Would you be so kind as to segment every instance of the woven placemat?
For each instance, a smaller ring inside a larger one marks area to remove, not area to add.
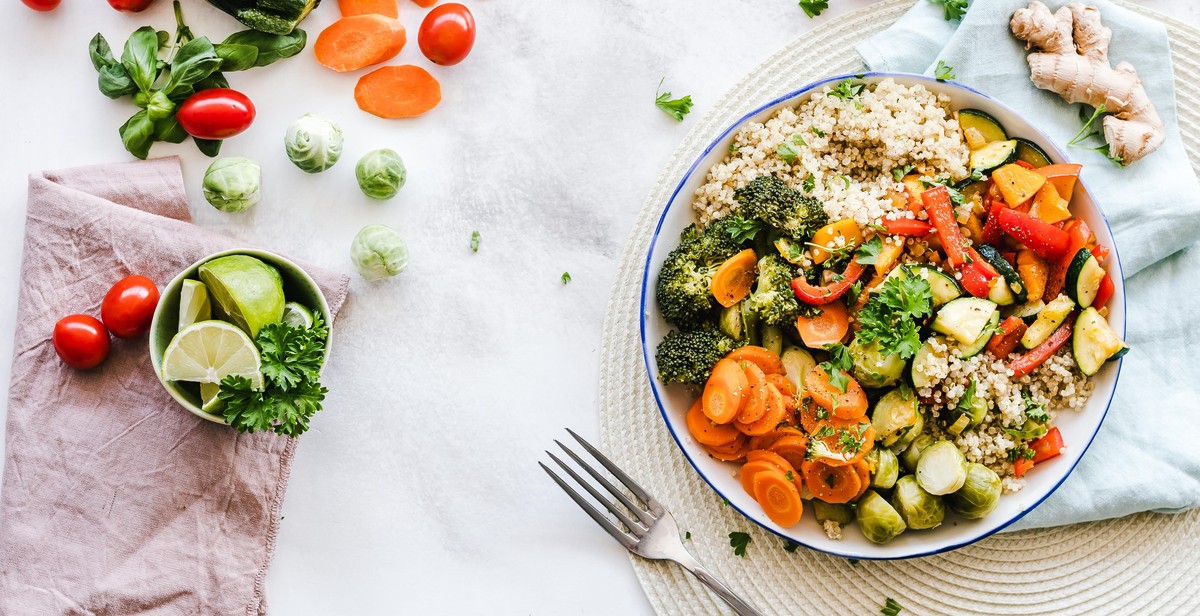
[[[830,21],[803,35],[763,63],[733,89],[691,131],[673,155],[644,204],[623,255],[606,312],[600,375],[601,440],[607,452],[672,510],[682,529],[691,532],[690,549],[754,604],[771,614],[877,614],[885,596],[897,599],[911,614],[1180,614],[1197,612],[1200,592],[1200,510],[1178,515],[1141,514],[1115,520],[996,535],[947,554],[903,561],[863,561],[853,565],[844,559],[802,549],[787,553],[782,541],[726,507],[681,455],[663,423],[648,383],[639,340],[639,295],[644,263],[655,224],[677,181],[711,138],[754,106],[824,76],[857,72],[863,67],[852,45],[886,28],[912,6],[912,0],[887,0]],[[1171,40],[1180,127],[1193,166],[1200,173],[1200,65],[1194,51],[1200,47],[1200,30],[1134,4],[1113,0],[1127,8],[1165,23]],[[719,600],[676,564],[630,558],[651,605],[659,614],[729,614]],[[727,534],[734,530],[748,532],[753,538],[745,558],[733,556]]]

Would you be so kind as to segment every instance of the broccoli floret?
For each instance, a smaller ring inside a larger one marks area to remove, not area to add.
[[[758,261],[758,279],[754,290],[747,300],[749,306],[760,318],[765,325],[793,324],[801,312],[802,308],[791,286],[791,282],[797,276],[795,268],[778,254],[769,254]]]
[[[667,256],[660,271],[656,291],[656,298],[665,320],[682,328],[692,328],[711,322],[713,312],[717,305],[710,289],[712,275],[721,263],[740,250],[740,245],[732,239],[725,223],[717,220],[700,232],[691,227],[684,231],[680,245]]]
[[[821,203],[814,198],[805,196],[777,177],[768,175],[756,177],[744,186],[735,191],[735,199],[745,213],[774,227],[793,238],[800,239],[810,238],[815,232],[829,222],[829,218]]]
[[[666,383],[683,383],[701,385],[707,381],[715,364],[732,350],[739,346],[738,342],[724,334],[715,327],[709,326],[689,331],[670,331],[658,345],[656,355],[660,379]]]

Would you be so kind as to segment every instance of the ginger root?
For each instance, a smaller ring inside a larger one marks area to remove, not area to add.
[[[1156,150],[1165,140],[1165,128],[1133,66],[1125,61],[1111,67],[1107,55],[1112,32],[1101,23],[1099,9],[1076,3],[1060,8],[1054,15],[1041,1],[1033,0],[1027,7],[1015,11],[1010,22],[1011,32],[1034,51],[1027,56],[1032,81],[1036,87],[1055,92],[1069,103],[1083,103],[1095,107],[1104,106],[1103,130],[1104,139],[1109,145],[1109,156],[1127,166]]]

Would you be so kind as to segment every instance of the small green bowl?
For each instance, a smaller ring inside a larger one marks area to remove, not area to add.
[[[209,255],[197,261],[180,273],[161,290],[161,298],[154,312],[149,332],[149,351],[152,364],[158,379],[165,389],[181,406],[197,416],[216,423],[227,424],[223,417],[204,412],[197,388],[192,384],[163,380],[161,364],[167,346],[178,331],[179,300],[184,279],[198,279],[198,270],[201,265],[216,258],[237,254],[255,257],[277,268],[282,278],[285,297],[290,301],[298,302],[320,314],[327,324],[333,323],[326,298],[318,285],[305,271],[293,262],[277,254],[253,249],[235,249]],[[332,329],[326,342],[322,368],[327,365],[332,341]]]

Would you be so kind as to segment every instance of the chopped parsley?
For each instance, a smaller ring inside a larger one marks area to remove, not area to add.
[[[810,193],[814,190],[815,186],[815,180],[814,175],[810,174],[801,181],[801,186],[805,193]]]
[[[975,395],[977,384],[975,377],[972,377],[964,393],[958,402],[955,408],[958,410],[969,412],[973,407],[975,400]]]
[[[1022,445],[1017,445],[1007,451],[1006,458],[1008,462],[1015,462],[1023,459],[1028,460],[1032,460],[1036,453],[1031,449]]]
[[[561,280],[563,285],[565,285],[571,282],[572,278],[570,272],[564,272],[561,276]]]
[[[851,559],[848,559],[849,564],[854,567],[858,567],[857,566],[859,562],[859,559],[849,558]]]
[[[879,287],[879,291],[873,294],[858,314],[860,328],[856,338],[864,343],[877,342],[883,355],[899,355],[902,360],[914,356],[921,344],[917,320],[932,314],[932,295],[929,281],[916,276],[888,277]]]
[[[863,90],[866,84],[856,83],[852,80],[848,79],[841,82],[834,88],[830,91],[828,95],[845,101],[850,101],[856,98]]]
[[[742,532],[735,531],[730,533],[729,532],[730,546],[734,548],[734,554],[741,557],[745,557],[747,545],[751,542],[751,538],[749,534]]]
[[[728,149],[729,153],[736,153],[739,151],[739,147],[735,143],[731,143]]]
[[[724,506],[728,506],[730,505],[730,501],[726,498],[723,498],[722,501],[722,505]]]
[[[948,21],[957,20],[961,20],[968,9],[968,0],[930,0],[933,4],[942,6],[944,19]]]
[[[793,471],[787,471],[785,477],[786,475],[786,479],[790,482],[794,482],[795,480],[794,474]]]
[[[840,343],[831,343],[821,347],[830,354],[831,358],[829,363],[834,366],[843,370],[849,370],[853,364],[853,359],[849,351],[848,347]]]
[[[863,282],[860,280],[852,283],[846,295],[846,299],[847,305],[852,307],[856,305],[857,301],[863,290]]]
[[[1038,423],[1045,423],[1050,420],[1050,416],[1044,405],[1036,403],[1027,392],[1023,392],[1022,396],[1025,406],[1024,413],[1027,418]]]
[[[656,91],[656,97],[655,104],[664,112],[676,120],[681,122],[688,113],[693,105],[690,94],[677,99],[671,99],[671,92],[661,92],[661,86],[664,80],[660,80],[659,88]]]
[[[686,531],[685,534],[685,539],[687,540],[691,540],[692,536],[692,535],[690,531]]]
[[[858,258],[858,263],[862,265],[876,265],[878,257],[883,248],[883,242],[880,236],[876,235],[869,240],[858,247],[855,253]]]
[[[480,245],[481,236],[479,231],[476,230],[471,233],[469,245],[473,253],[477,253]]]
[[[922,185],[926,188],[932,188],[938,186],[943,186],[947,189],[951,202],[955,205],[963,205],[965,202],[965,196],[951,185],[951,179],[947,177],[939,180],[921,180]]]
[[[884,616],[897,616],[903,609],[899,603],[889,597],[887,598],[883,607],[881,608],[880,613]]]
[[[799,6],[810,19],[818,16],[825,10],[829,8],[828,0],[799,0]]]
[[[757,234],[763,227],[763,223],[754,219],[748,219],[739,215],[730,218],[726,228],[734,241],[739,243],[743,243],[754,239]]]
[[[801,134],[797,133],[792,136],[792,143],[801,146],[807,147],[808,145],[803,138]]]
[[[819,406],[815,414],[818,420],[823,421],[829,419],[830,415],[829,411]]]
[[[811,127],[810,130],[811,132],[819,137],[825,137],[826,133],[822,130],[816,127]]]
[[[792,164],[796,159],[798,155],[797,151],[786,141],[779,144],[776,149],[776,154],[787,163]]]
[[[899,182],[902,181],[905,176],[915,169],[915,166],[910,164],[902,167],[897,167],[892,169],[892,175],[895,181]]]
[[[955,79],[956,77],[953,66],[947,65],[944,61],[939,60],[934,75],[938,81],[943,81]]]
[[[856,437],[850,429],[841,429],[838,442],[842,452],[857,454],[864,445],[861,434]],[[860,424],[865,431],[866,424]]]

